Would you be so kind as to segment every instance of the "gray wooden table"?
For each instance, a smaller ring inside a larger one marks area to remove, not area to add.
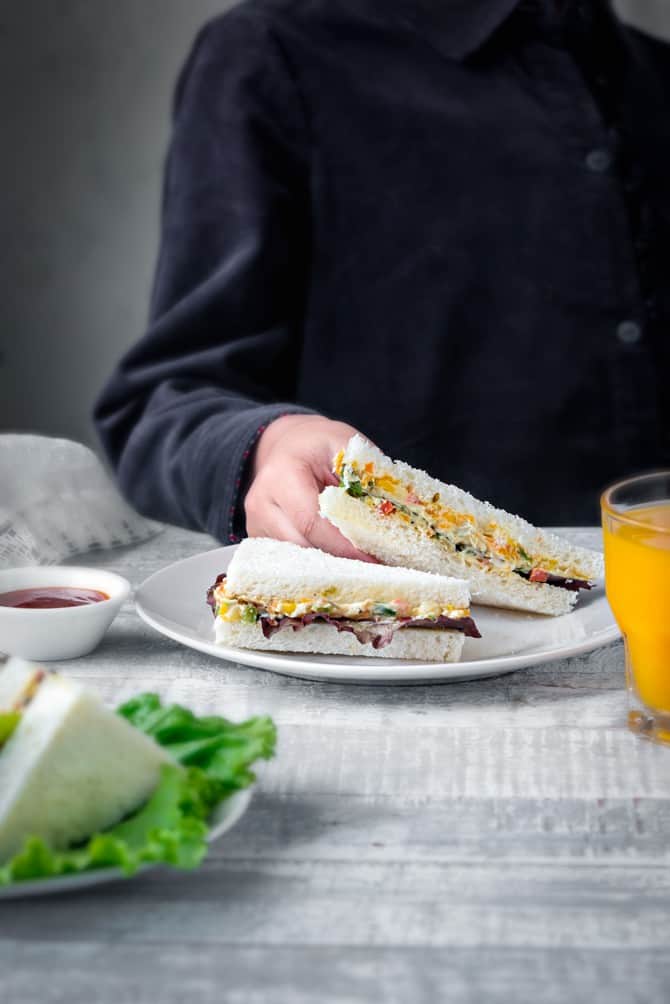
[[[83,893],[0,904],[0,999],[7,1004],[122,1004],[376,1002],[659,1002],[670,1000],[670,751],[635,739],[624,727],[623,655],[620,643],[581,657],[478,682],[409,688],[360,687],[311,683],[235,666],[188,650],[150,631],[127,604],[98,652],[61,668],[100,690],[111,704],[147,688],[201,711],[218,711],[238,719],[255,713],[271,713],[279,728],[278,757],[263,769],[255,799],[239,826],[214,846],[203,867],[195,873],[157,872]],[[208,537],[170,529],[138,548],[90,557],[89,562],[116,570],[138,585],[146,575],[173,561],[214,545]]]

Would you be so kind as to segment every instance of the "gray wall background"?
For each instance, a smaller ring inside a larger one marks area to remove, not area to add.
[[[2,293],[0,300],[0,429],[31,430],[94,442],[89,416],[95,395],[120,354],[141,334],[144,325],[157,243],[161,171],[168,133],[170,102],[176,75],[198,28],[207,18],[233,4],[229,0],[24,0],[20,4],[4,2],[0,16],[0,190],[3,202],[0,221]],[[618,0],[622,14],[644,29],[670,36],[670,0]]]
[[[94,442],[89,416],[95,395],[123,351],[141,334],[145,321],[157,243],[162,164],[168,136],[172,93],[176,76],[200,24],[232,4],[228,0],[23,0],[0,5],[0,191],[3,205],[0,215],[2,294],[0,298],[0,428],[38,431]]]

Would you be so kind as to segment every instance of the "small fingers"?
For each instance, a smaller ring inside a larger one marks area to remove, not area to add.
[[[303,469],[288,481],[284,481],[275,493],[274,500],[288,517],[292,525],[307,541],[309,545],[338,556],[375,563],[376,559],[359,550],[331,524],[319,515],[318,498],[321,485],[309,469]]]
[[[334,526],[319,515],[313,523],[308,539],[311,545],[329,553],[339,556],[371,563],[378,563],[374,557],[359,550]]]
[[[265,537],[294,543],[304,547],[310,547],[309,541],[297,528],[286,513],[274,502],[270,501],[264,506],[261,518],[251,522],[247,521],[247,531],[250,537]]]

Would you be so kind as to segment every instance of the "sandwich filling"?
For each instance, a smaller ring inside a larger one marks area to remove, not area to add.
[[[573,591],[593,588],[588,576],[546,555],[528,553],[519,542],[493,519],[485,523],[479,522],[470,514],[457,511],[442,503],[439,491],[430,498],[420,498],[413,484],[404,483],[388,474],[377,472],[372,462],[360,465],[355,461],[345,461],[343,450],[334,459],[334,471],[339,478],[341,487],[352,497],[376,511],[379,517],[396,519],[414,527],[419,533],[435,541],[450,552],[458,553],[462,561],[469,566],[507,571],[535,583],[543,583]]]
[[[228,587],[225,574],[221,574],[207,592],[207,601],[215,616],[228,623],[240,622],[259,626],[267,639],[280,630],[290,629],[298,631],[314,623],[323,623],[333,626],[336,630],[353,633],[361,644],[371,644],[376,650],[389,644],[397,631],[406,628],[416,628],[460,631],[470,637],[481,637],[468,609],[422,602],[415,606],[401,598],[382,603],[371,599],[353,603],[345,601],[334,587],[315,597],[299,597],[294,599],[274,597],[260,598],[234,594]]]
[[[10,706],[0,709],[0,752],[20,723],[23,714],[36,695],[39,688],[47,674],[45,670],[36,669],[27,679],[19,692],[15,694]]]

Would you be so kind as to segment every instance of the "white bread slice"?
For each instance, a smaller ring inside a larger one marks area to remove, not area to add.
[[[469,588],[466,581],[406,568],[394,568],[334,556],[313,548],[305,548],[291,543],[265,538],[246,538],[240,544],[227,569],[226,592],[260,602],[275,597],[320,596],[326,588],[332,591],[329,595],[336,603],[341,597],[343,602],[354,603],[369,600],[387,603],[399,597],[418,607],[423,601],[446,607],[468,608],[470,600]]]
[[[24,661],[18,658],[9,658],[6,663],[0,665],[0,711],[18,710],[23,703],[28,700],[47,671],[41,667]]]
[[[402,565],[447,576],[455,576],[468,579],[473,603],[521,610],[556,616],[569,612],[577,601],[579,593],[543,583],[533,583],[505,569],[475,565],[464,561],[458,552],[448,550],[437,541],[420,532],[413,524],[384,516],[340,488],[328,487],[320,494],[320,512],[357,547],[389,565]],[[424,473],[397,462],[390,461],[378,450],[355,436],[345,454],[345,462],[351,455],[362,464],[372,461],[376,470],[413,484],[418,497],[431,497],[437,493],[444,504],[482,520],[494,519],[514,536],[528,552],[556,558],[579,569],[581,577],[597,580],[603,576],[603,559],[599,553],[571,545],[557,536],[535,528],[525,521],[477,500],[454,486],[444,485]]]
[[[175,762],[161,747],[112,711],[103,706],[99,697],[74,682],[49,672],[45,675],[22,713],[20,722],[0,752],[0,863],[17,852],[28,835],[39,835],[53,848],[62,849],[116,823],[147,800],[157,785],[162,764]],[[11,659],[7,668],[0,671],[0,689],[4,701],[8,691],[20,694],[24,682],[34,678],[37,667]],[[14,702],[10,697],[3,710]]]
[[[423,662],[458,662],[465,640],[462,632],[431,629],[407,628],[398,631],[388,645],[380,649],[374,649],[371,644],[361,644],[353,634],[338,631],[334,626],[320,623],[311,624],[296,632],[289,628],[277,632],[271,638],[266,639],[259,624],[250,625],[241,622],[229,623],[217,618],[215,625],[216,641],[223,645],[240,648],[281,652],[307,653],[408,660],[417,660]]]

